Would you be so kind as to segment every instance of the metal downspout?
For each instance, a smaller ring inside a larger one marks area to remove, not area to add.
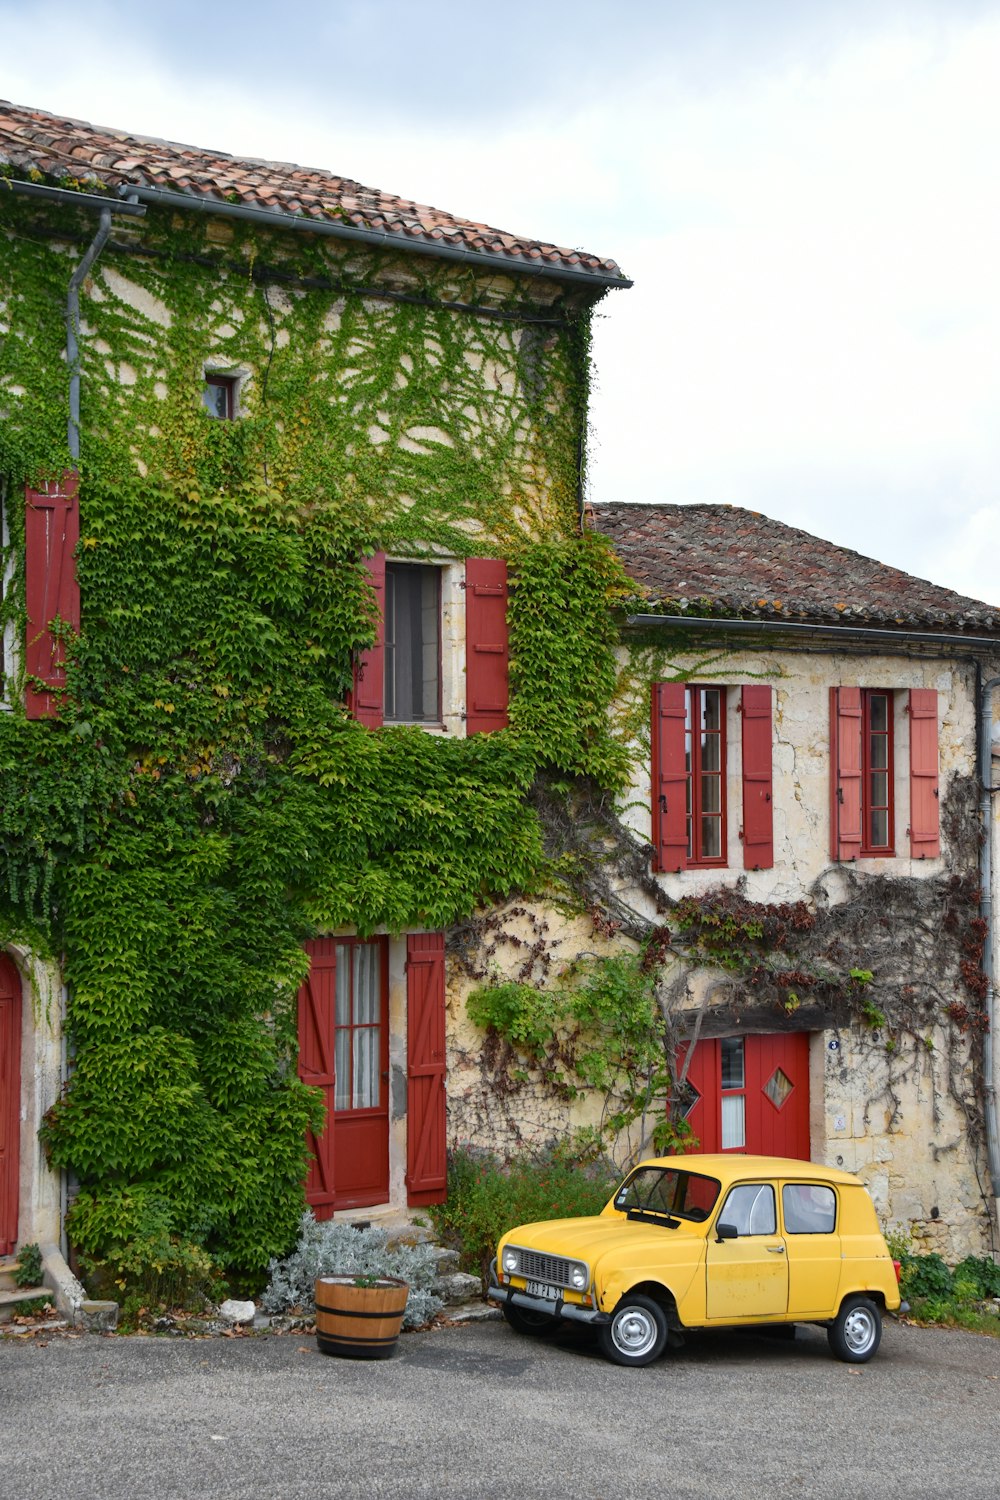
[[[986,925],[984,939],[983,968],[987,981],[985,1008],[987,1026],[983,1039],[984,1108],[988,1165],[991,1181],[995,1212],[1000,1224],[1000,1134],[998,1130],[997,1107],[996,1050],[994,1044],[994,1029],[996,1021],[996,1000],[994,984],[993,860],[992,759],[992,698],[1000,683],[1000,676],[993,676],[980,688],[979,749],[981,840],[980,866],[981,884],[981,916]]]
[[[103,249],[110,234],[112,209],[102,206],[97,233],[72,275],[69,285],[66,308],[67,346],[67,363],[69,371],[69,403],[68,446],[74,468],[78,465],[80,450],[80,358],[78,338],[79,326],[79,292],[94,263]]]

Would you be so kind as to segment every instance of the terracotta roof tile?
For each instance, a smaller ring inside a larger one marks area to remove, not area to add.
[[[221,152],[136,135],[0,101],[0,165],[8,164],[17,176],[36,170],[57,181],[62,176],[80,177],[82,168],[111,191],[123,184],[161,187],[204,197],[236,194],[239,202],[252,206],[264,203],[278,211],[301,217],[304,203],[316,206],[315,217],[342,222],[345,210],[358,226],[387,229],[404,243],[415,239],[477,250],[516,261],[526,256],[552,266],[629,284],[613,260],[520,237],[370,188],[328,172],[280,162],[236,158]]]
[[[864,624],[881,628],[914,629],[1000,636],[1000,609],[926,581],[758,513],[730,505],[606,504],[589,507],[594,527],[609,538],[631,577],[648,591],[650,607],[666,613],[723,614],[739,617]]]

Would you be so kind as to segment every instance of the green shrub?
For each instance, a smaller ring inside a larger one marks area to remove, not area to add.
[[[953,1278],[951,1272],[939,1254],[932,1253],[927,1255],[907,1256],[902,1259],[901,1288],[905,1298],[948,1298],[953,1290]]]
[[[499,1237],[513,1226],[524,1223],[599,1213],[611,1195],[617,1179],[600,1163],[583,1168],[553,1150],[538,1156],[521,1155],[505,1163],[489,1153],[459,1146],[449,1157],[447,1201],[428,1210],[436,1231],[443,1241],[459,1250],[461,1268],[486,1279]]]
[[[13,1273],[14,1284],[19,1288],[37,1286],[41,1283],[43,1271],[43,1263],[39,1245],[35,1243],[30,1243],[21,1247],[18,1253],[18,1264]]]
[[[954,1272],[956,1291],[960,1281],[971,1285],[973,1289],[972,1295],[980,1299],[991,1297],[1000,1297],[1000,1265],[988,1258],[969,1256],[956,1267]]]

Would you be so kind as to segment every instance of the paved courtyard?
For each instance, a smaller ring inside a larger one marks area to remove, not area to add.
[[[785,1497],[994,1500],[1000,1490],[1000,1341],[889,1324],[877,1359],[860,1369],[833,1360],[821,1330],[804,1329],[792,1340],[726,1333],[691,1337],[686,1348],[641,1371],[606,1364],[586,1333],[568,1333],[552,1344],[527,1341],[495,1321],[405,1335],[395,1359],[376,1364],[322,1357],[309,1335],[196,1340],[86,1336],[0,1342],[0,1493],[13,1500],[315,1500],[319,1497],[453,1497],[457,1500],[630,1500],[634,1497]]]

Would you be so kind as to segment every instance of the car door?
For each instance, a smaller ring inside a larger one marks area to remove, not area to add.
[[[716,1219],[716,1225],[729,1224],[737,1230],[736,1237],[721,1239],[710,1231],[706,1260],[706,1316],[709,1321],[731,1322],[746,1318],[764,1319],[785,1315],[788,1305],[788,1266],[784,1236],[779,1233],[775,1189],[770,1182],[740,1183],[730,1189]]]
[[[837,1197],[834,1186],[813,1182],[786,1182],[781,1185],[782,1220],[789,1267],[789,1313],[796,1316],[830,1316],[836,1305],[842,1269],[842,1252]]]

